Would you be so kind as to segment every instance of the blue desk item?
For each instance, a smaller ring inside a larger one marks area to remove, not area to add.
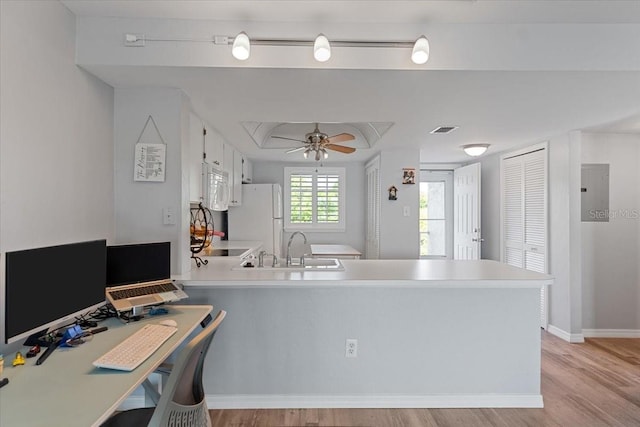
[[[72,347],[66,342],[73,339],[74,338],[82,336],[84,332],[80,326],[78,325],[74,325],[76,326],[69,327],[65,332],[60,342],[60,347]]]
[[[149,312],[149,314],[153,316],[156,315],[168,314],[168,310],[165,308],[153,307]]]

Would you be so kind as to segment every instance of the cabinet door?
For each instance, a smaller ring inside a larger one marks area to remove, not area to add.
[[[205,158],[206,162],[215,165],[218,169],[223,169],[223,148],[224,142],[222,136],[217,131],[207,124],[205,122],[205,135],[204,144]]]
[[[233,199],[232,201],[236,207],[237,206],[242,204],[242,179],[243,166],[242,164],[243,158],[243,154],[234,149],[233,158],[233,170],[232,189]]]
[[[203,124],[199,117],[194,114],[190,114],[189,119],[189,150],[190,154],[189,159],[189,180],[190,192],[189,194],[191,202],[199,202],[203,196],[202,189],[202,167],[204,151],[204,129]]]
[[[242,162],[242,182],[245,183],[252,183],[252,163],[249,159],[244,156],[243,155]]]

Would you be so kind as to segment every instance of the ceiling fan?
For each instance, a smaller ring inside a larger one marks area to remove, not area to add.
[[[311,151],[315,151],[315,160],[318,161],[322,158],[327,158],[328,154],[327,150],[331,150],[349,154],[355,152],[355,148],[339,145],[336,143],[350,141],[355,139],[354,135],[347,133],[341,133],[333,136],[329,136],[325,133],[319,131],[319,126],[316,122],[314,131],[306,134],[304,140],[278,136],[270,136],[273,138],[296,141],[306,145],[286,151],[286,154],[304,150],[303,154],[306,159]]]

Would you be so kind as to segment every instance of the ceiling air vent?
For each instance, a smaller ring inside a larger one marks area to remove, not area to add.
[[[440,126],[430,132],[432,134],[447,134],[453,131],[459,127],[456,126]]]

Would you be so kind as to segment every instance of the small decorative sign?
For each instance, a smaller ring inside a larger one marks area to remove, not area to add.
[[[165,182],[166,144],[137,143],[135,147],[134,164],[135,162],[134,175],[134,181]]]
[[[403,168],[403,176],[402,183],[405,184],[415,184],[415,168]]]
[[[151,114],[147,119],[141,133],[136,142],[134,156],[134,181],[161,182],[165,182],[166,150],[166,144],[159,131]],[[140,142],[150,121],[152,123],[161,143]]]

